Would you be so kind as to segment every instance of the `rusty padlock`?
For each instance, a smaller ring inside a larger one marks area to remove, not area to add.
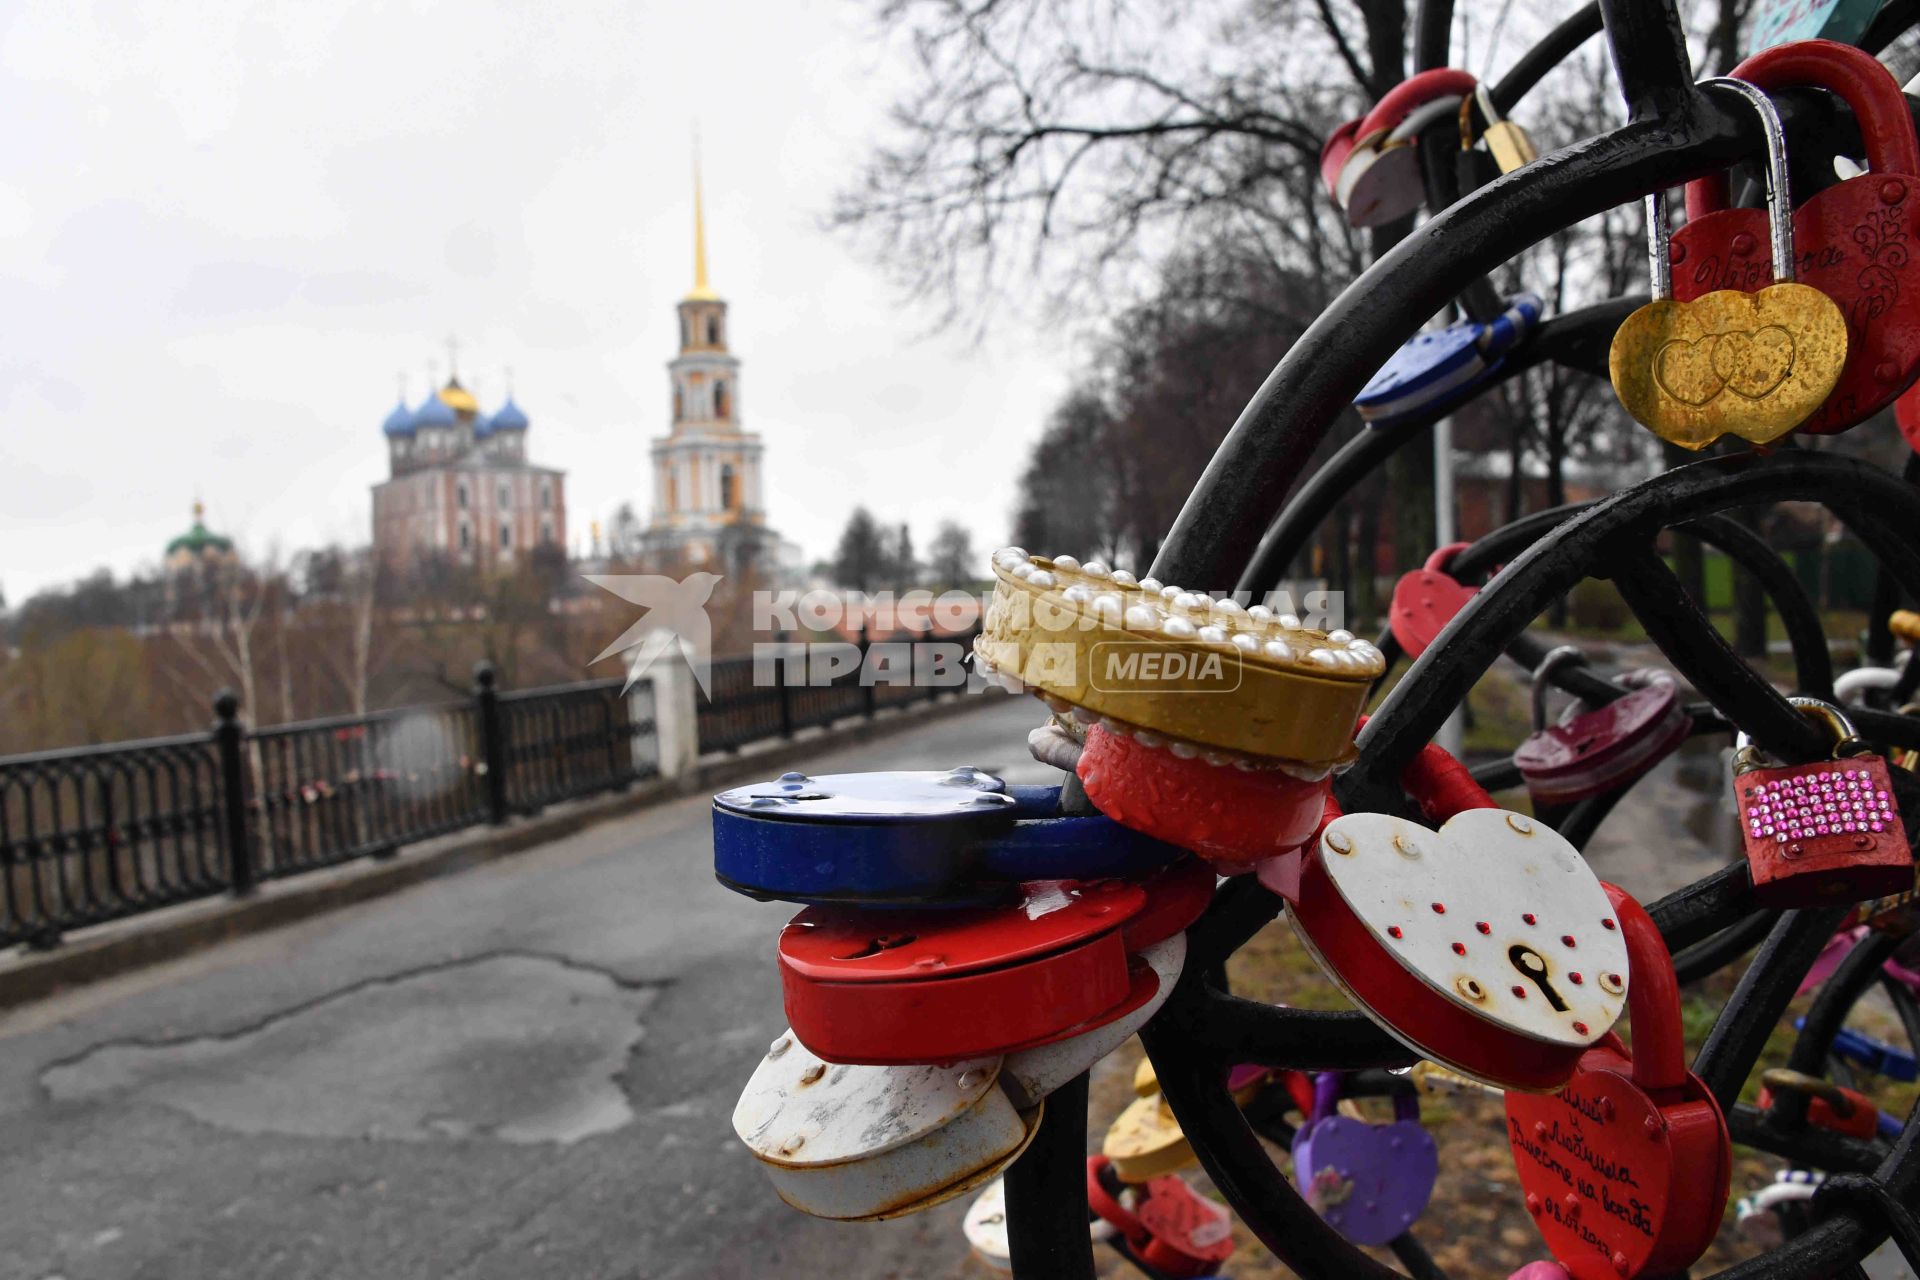
[[[1914,303],[1920,272],[1914,264],[1914,212],[1920,209],[1920,144],[1901,88],[1882,63],[1862,50],[1827,40],[1809,40],[1767,49],[1737,66],[1731,75],[1769,92],[1809,86],[1837,94],[1854,110],[1866,149],[1869,170],[1810,196],[1792,215],[1796,281],[1824,292],[1838,305],[1849,330],[1845,368],[1825,402],[1797,430],[1826,435],[1849,428],[1890,404],[1920,376],[1920,310]],[[1727,208],[1727,179],[1720,175],[1687,186],[1688,224],[1673,236],[1674,296],[1684,300],[1713,289],[1758,290],[1772,281],[1764,211]]]
[[[1553,726],[1545,723],[1546,662],[1534,675],[1534,730],[1512,753],[1535,805],[1564,805],[1614,790],[1642,775],[1687,740],[1693,726],[1671,677],[1657,671],[1624,696],[1595,710],[1580,710]],[[1546,656],[1551,659],[1563,649],[1555,649]]]
[[[1770,98],[1744,81],[1723,77],[1702,84],[1737,94],[1760,114],[1767,143],[1768,238],[1774,283],[1758,290],[1718,289],[1687,300],[1675,296],[1668,247],[1664,193],[1658,189],[1647,198],[1653,300],[1630,315],[1615,333],[1609,353],[1610,376],[1617,395],[1631,416],[1667,441],[1698,451],[1729,433],[1756,445],[1768,445],[1809,419],[1829,397],[1847,361],[1849,331],[1838,306],[1822,291],[1795,281],[1793,226],[1783,131]]]
[[[1628,955],[1606,893],[1576,849],[1536,818],[1495,808],[1469,808],[1455,814],[1437,831],[1394,815],[1362,813],[1339,816],[1306,851],[1288,917],[1320,967],[1379,1025],[1422,1055],[1467,1076],[1506,1089],[1552,1090],[1570,1078],[1589,1046],[1606,1033],[1625,1007]],[[1260,879],[1275,886],[1264,863]]]
[[[1915,868],[1884,760],[1868,752],[1845,713],[1831,703],[1795,696],[1788,701],[1834,731],[1834,759],[1793,766],[1768,766],[1744,733],[1736,740],[1733,781],[1755,900],[1765,906],[1791,907],[1863,901],[1914,889]]]
[[[1731,1152],[1724,1116],[1708,1088],[1686,1068],[1678,987],[1670,957],[1653,921],[1636,901],[1610,884],[1606,889],[1630,956],[1632,1052],[1615,1036],[1587,1051],[1565,1089],[1553,1095],[1509,1093],[1506,1106],[1509,1136],[1526,1204],[1552,1254],[1579,1280],[1605,1280],[1682,1271],[1703,1253],[1717,1232],[1730,1190]]]
[[[1878,1129],[1880,1113],[1874,1103],[1863,1093],[1805,1073],[1784,1068],[1773,1068],[1762,1072],[1762,1089],[1755,1103],[1763,1111],[1771,1109],[1779,1093],[1790,1092],[1807,1097],[1806,1123],[1847,1136],[1866,1139],[1874,1138]]]
[[[1102,1154],[1088,1157],[1086,1178],[1089,1207],[1125,1241],[1128,1253],[1153,1273],[1175,1280],[1214,1276],[1233,1253],[1232,1221],[1227,1209],[1201,1196],[1176,1174],[1163,1174],[1133,1187],[1108,1186],[1112,1162]],[[1135,1202],[1130,1207],[1123,1201],[1129,1197]]]
[[[1445,571],[1451,559],[1471,544],[1460,542],[1438,548],[1428,557],[1421,569],[1410,571],[1399,579],[1392,594],[1389,611],[1389,624],[1395,639],[1410,658],[1420,657],[1445,627],[1476,593],[1476,589],[1462,585]]]
[[[992,1178],[1025,1148],[1039,1124],[1039,1106],[1022,1115],[996,1083],[1002,1061],[995,1057],[955,1061],[943,1066],[884,1067],[831,1064],[811,1053],[791,1030],[774,1040],[734,1109],[733,1124],[785,1202],[814,1216],[840,1220],[878,1220],[919,1211],[969,1191]]]

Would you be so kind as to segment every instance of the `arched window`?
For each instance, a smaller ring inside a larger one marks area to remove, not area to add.
[[[722,510],[736,510],[738,497],[734,467],[730,464],[723,464],[720,471],[720,497]]]
[[[508,483],[502,482],[498,487],[498,505],[503,508],[511,506],[511,489]]]
[[[541,489],[541,504],[543,510],[551,510],[553,494],[551,481],[543,481]]]
[[[673,391],[673,417],[677,420],[684,416],[683,390],[676,384]]]
[[[691,345],[691,338],[688,321],[686,316],[683,313],[680,318],[680,337],[683,347]]]
[[[707,338],[709,345],[719,345],[721,341],[721,331],[719,318],[715,316],[708,319],[707,324]]]
[[[461,482],[456,487],[457,506],[464,511],[469,505],[469,492],[465,483]],[[464,539],[462,546],[466,545]]]
[[[499,536],[499,544],[503,549],[512,547],[512,528],[510,524],[504,522],[500,525]]]
[[[714,417],[725,420],[729,415],[728,396],[727,387],[724,380],[716,380],[714,386]]]
[[[459,527],[459,544],[462,551],[469,550],[471,546],[471,527],[463,521]]]

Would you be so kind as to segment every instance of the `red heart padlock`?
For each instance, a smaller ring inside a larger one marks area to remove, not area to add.
[[[1670,678],[1649,683],[1598,709],[1585,711],[1560,724],[1537,729],[1515,749],[1513,758],[1536,805],[1568,804],[1614,790],[1644,773],[1687,739],[1693,725]]]
[[[1458,583],[1444,571],[1452,557],[1469,545],[1463,542],[1441,547],[1429,556],[1422,568],[1403,575],[1396,585],[1391,599],[1389,618],[1392,633],[1402,649],[1411,659],[1420,657],[1444,628],[1476,594],[1476,590]]]
[[[1813,194],[1796,210],[1793,220],[1798,280],[1832,297],[1846,319],[1849,341],[1843,374],[1823,406],[1797,430],[1826,435],[1851,427],[1891,403],[1920,376],[1920,308],[1914,297],[1920,278],[1914,267],[1914,211],[1920,208],[1920,147],[1904,95],[1888,69],[1865,51],[1830,41],[1808,40],[1769,48],[1738,65],[1731,74],[1771,93],[1794,87],[1815,87],[1837,94],[1853,109],[1865,143],[1870,171]],[[1688,185],[1688,224],[1672,236],[1673,295],[1684,302],[1716,289],[1756,290],[1772,282],[1766,215],[1760,210],[1726,208],[1726,179],[1721,175]]]
[[[1419,159],[1416,131],[1402,129],[1416,112],[1451,99],[1438,113],[1451,116],[1453,102],[1474,91],[1477,82],[1470,73],[1450,68],[1439,68],[1418,73],[1386,93],[1357,125],[1352,145],[1340,168],[1335,185],[1336,198],[1346,212],[1349,223],[1357,228],[1385,225],[1416,212],[1426,197]]]
[[[1121,927],[1145,907],[1148,895],[1135,885],[1109,881],[1091,885],[1036,881],[1023,887],[1022,900],[1009,906],[948,911],[903,911],[810,907],[797,914],[780,935],[778,949],[786,1011],[800,1042],[826,1061],[878,1065],[936,1063],[1004,1053],[1084,1032],[1147,1002],[1158,988],[1151,967],[1127,954]]]
[[[1111,1163],[1105,1155],[1089,1156],[1086,1176],[1089,1205],[1100,1218],[1115,1228],[1136,1258],[1155,1273],[1179,1279],[1212,1276],[1234,1252],[1231,1219],[1225,1208],[1201,1196],[1176,1173],[1156,1177],[1137,1187],[1138,1204],[1130,1211],[1108,1187],[1103,1177]]]
[[[1682,1271],[1703,1253],[1717,1232],[1730,1188],[1730,1143],[1723,1113],[1704,1083],[1686,1069],[1677,979],[1657,927],[1636,900],[1610,884],[1605,887],[1626,942],[1632,983],[1629,1005],[1634,1045],[1630,1054],[1616,1035],[1587,1051],[1565,1089],[1553,1095],[1508,1093],[1506,1104],[1510,1140],[1526,1202],[1550,1250],[1577,1280],[1609,1280]]]

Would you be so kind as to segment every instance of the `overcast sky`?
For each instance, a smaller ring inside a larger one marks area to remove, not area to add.
[[[0,481],[0,585],[12,602],[105,565],[120,573],[154,563],[201,493],[213,527],[236,535],[249,553],[369,539],[369,485],[387,474],[381,426],[401,372],[417,404],[431,359],[445,376],[447,335],[458,335],[460,372],[490,410],[502,396],[506,368],[532,421],[531,457],[567,470],[571,540],[626,500],[649,506],[648,441],[667,427],[674,304],[691,286],[690,135],[701,131],[713,285],[731,304],[745,424],[766,440],[769,520],[815,557],[827,554],[853,501],[911,525],[922,547],[942,517],[966,522],[983,554],[1007,535],[1013,475],[1065,381],[1072,355],[1014,316],[982,346],[927,333],[927,315],[901,307],[878,271],[817,225],[878,127],[901,68],[870,40],[869,5],[811,0],[717,0],[676,4],[573,0],[566,4],[194,0],[190,5],[14,0],[0,14],[0,313],[0,401],[9,445]]]

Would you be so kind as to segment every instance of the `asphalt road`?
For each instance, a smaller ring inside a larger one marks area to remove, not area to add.
[[[730,1128],[732,1105],[768,1042],[784,1028],[771,943],[792,908],[752,902],[720,889],[711,877],[708,802],[696,796],[593,827],[535,851],[41,1004],[0,1019],[0,1278],[42,1280],[478,1277],[794,1278],[955,1280],[988,1273],[967,1260],[955,1205],[887,1225],[816,1222],[781,1205]],[[1048,778],[1024,747],[1038,704],[996,697],[996,705],[821,757],[815,771],[979,765],[1030,782]]]

